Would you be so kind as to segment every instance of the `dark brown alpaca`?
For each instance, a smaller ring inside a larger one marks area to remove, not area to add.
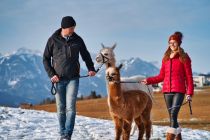
[[[152,105],[152,101],[150,97],[142,91],[138,90],[134,90],[124,91],[121,90],[120,77],[120,68],[123,66],[121,65],[118,67],[109,67],[106,71],[106,77],[108,81],[108,102],[110,114],[112,117],[114,121],[115,125],[116,136],[115,140],[120,140],[122,134],[122,139],[125,140],[129,140],[131,128],[132,121],[134,120],[139,130],[139,135],[138,140],[142,140],[143,138],[144,133],[146,130],[146,138],[147,140],[150,138],[151,132],[151,128],[152,122],[151,124],[150,116]]]

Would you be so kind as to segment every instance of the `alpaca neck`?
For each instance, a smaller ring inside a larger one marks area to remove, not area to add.
[[[115,104],[121,104],[124,100],[124,96],[122,95],[120,83],[116,83],[110,82],[109,85],[109,97],[110,103]]]
[[[110,59],[110,61],[106,63],[106,68],[111,67],[115,67],[116,66],[115,63],[116,65],[116,60],[113,58],[114,59]]]

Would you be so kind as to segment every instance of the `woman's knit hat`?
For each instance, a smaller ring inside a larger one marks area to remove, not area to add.
[[[172,35],[170,36],[168,42],[171,40],[173,40],[177,41],[179,45],[182,43],[183,34],[182,33],[177,31],[178,32],[176,32]]]

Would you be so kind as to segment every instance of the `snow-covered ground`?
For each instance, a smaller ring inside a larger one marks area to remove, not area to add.
[[[56,113],[50,113],[43,111],[26,110],[18,108],[14,108],[0,107],[0,140],[55,140],[59,139],[58,128],[58,123]],[[76,116],[76,122],[74,132],[71,140],[114,140],[114,126],[112,121],[96,119],[80,116]],[[210,131],[196,130],[183,128],[183,140],[210,140]],[[157,126],[153,126],[153,132],[152,139],[165,139],[164,135],[167,127]],[[137,140],[137,131],[131,138],[131,140]]]

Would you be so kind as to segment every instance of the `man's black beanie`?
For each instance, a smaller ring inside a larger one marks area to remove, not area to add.
[[[61,23],[61,28],[63,28],[63,29],[71,27],[76,26],[76,23],[74,19],[72,18],[74,17],[68,16],[64,17],[63,16]]]

